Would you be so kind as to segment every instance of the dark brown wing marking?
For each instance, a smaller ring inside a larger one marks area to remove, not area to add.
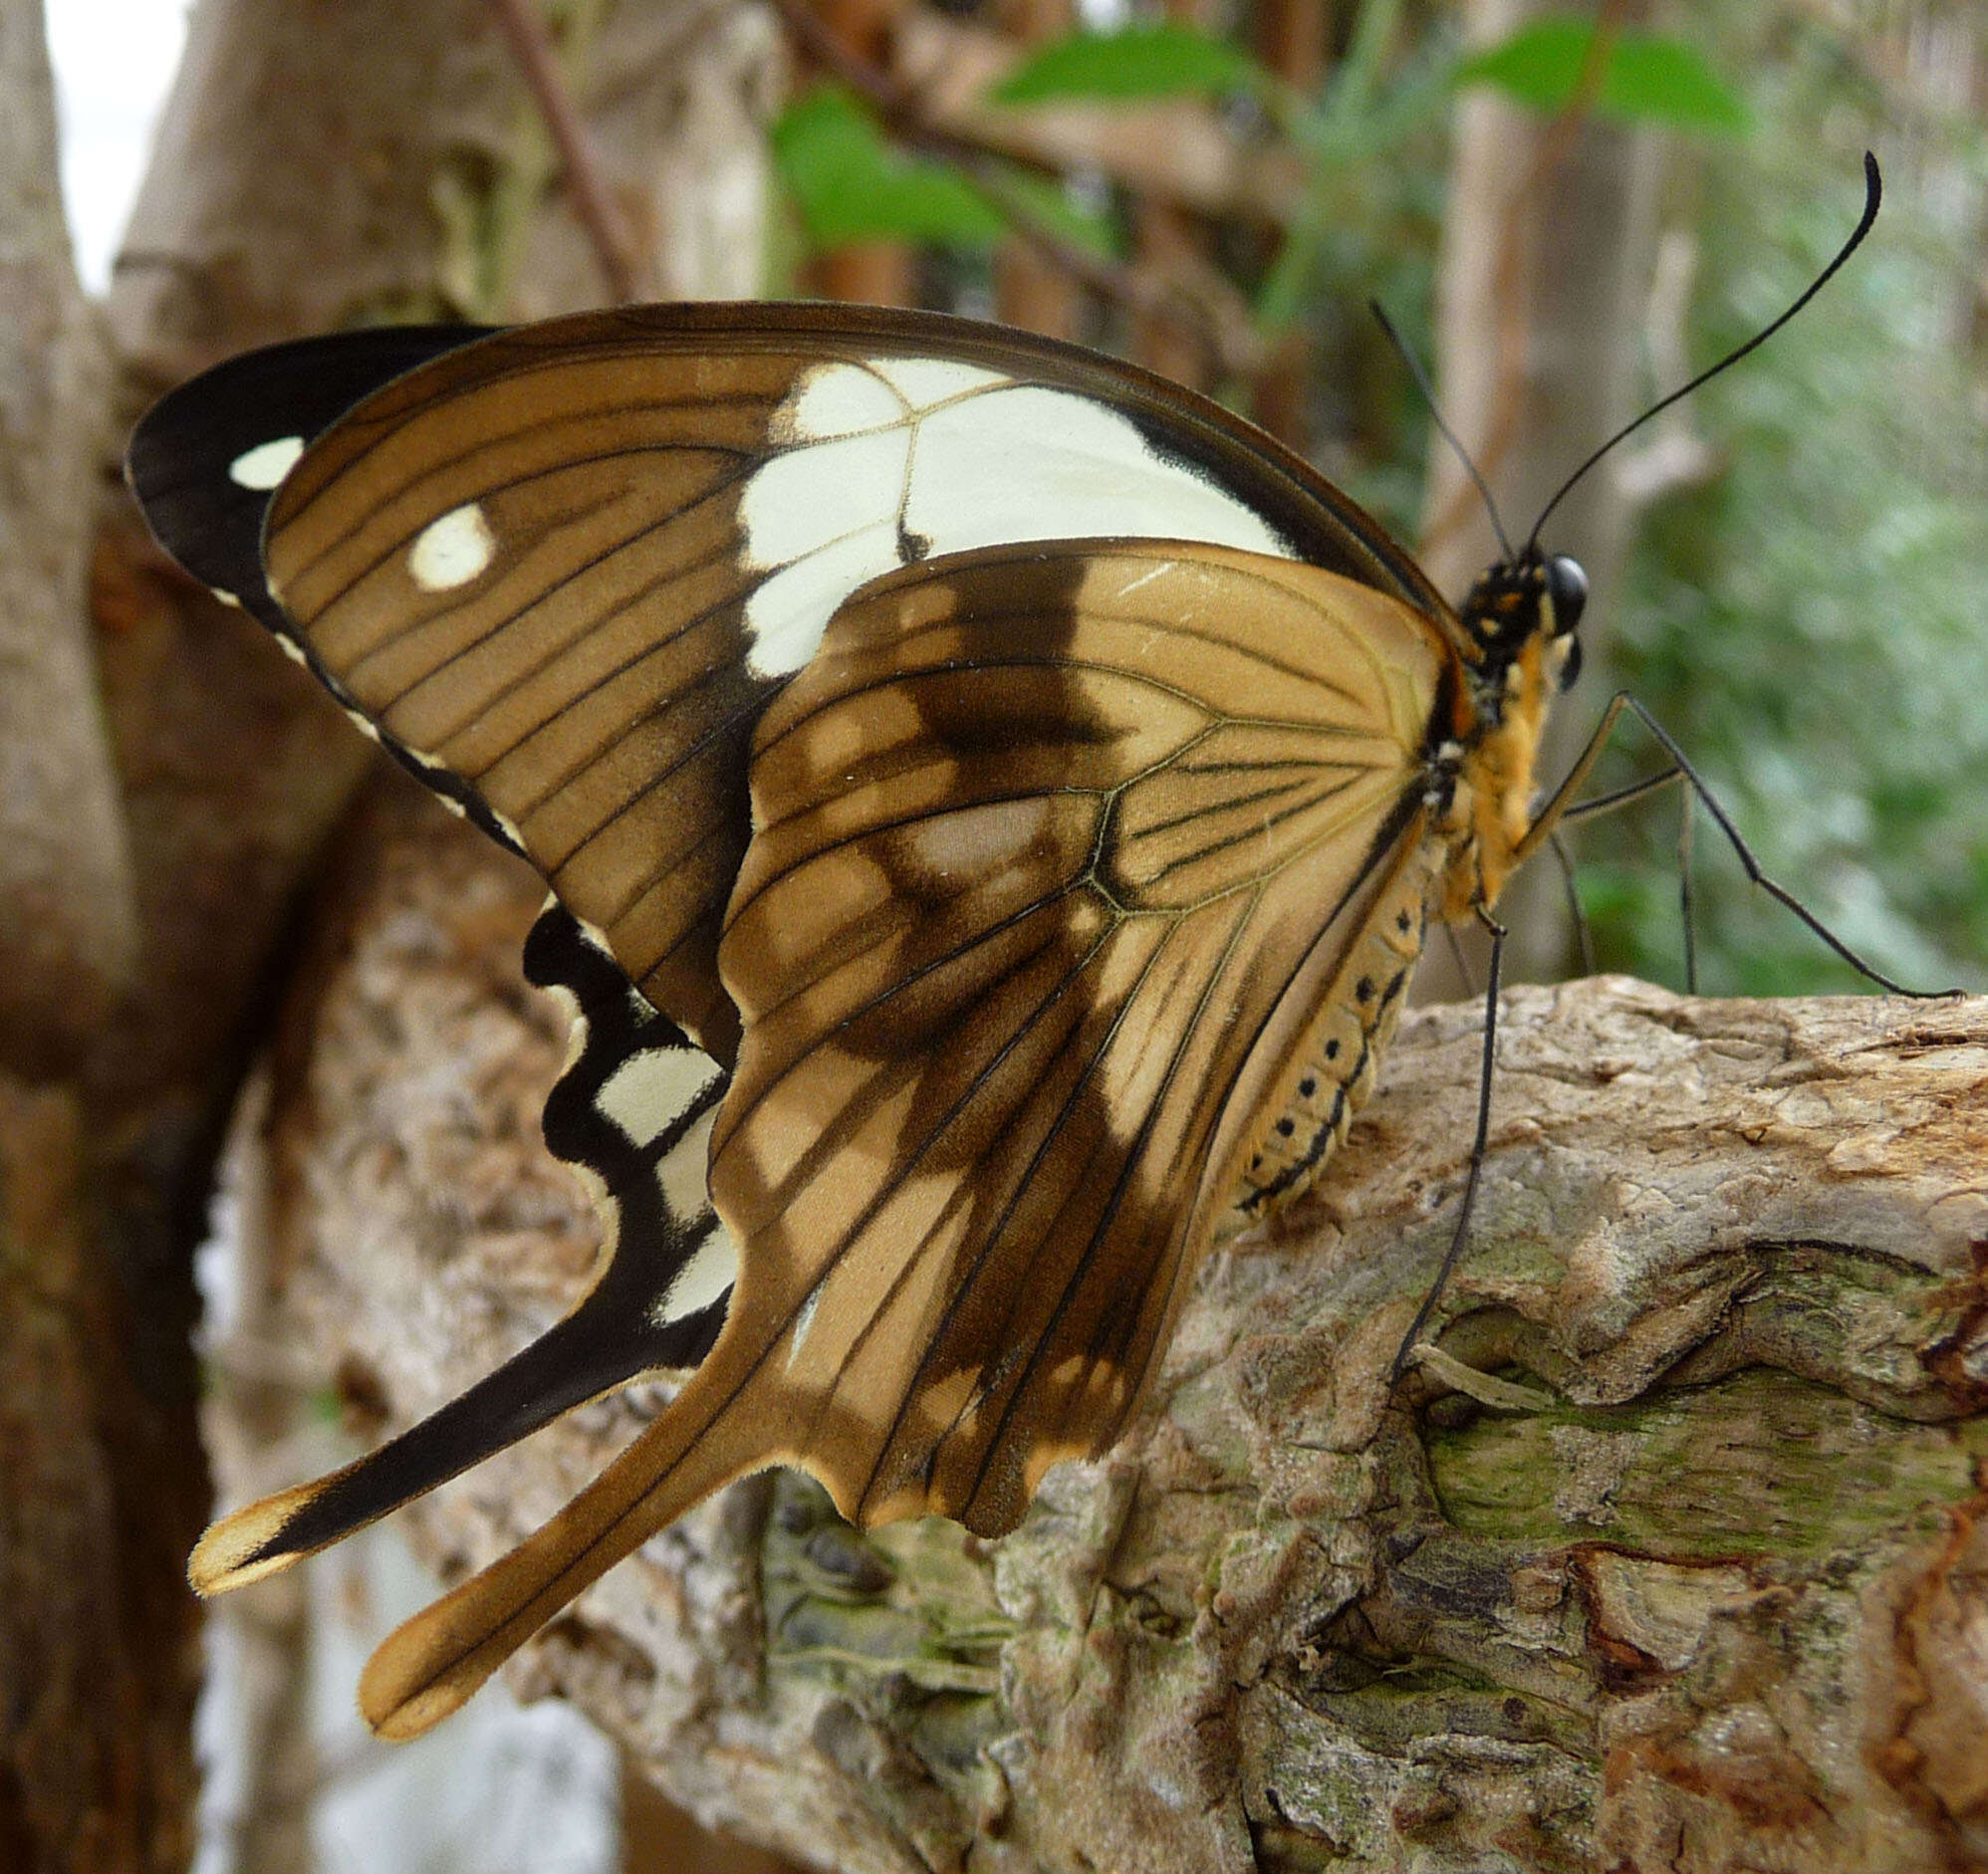
[[[716,983],[715,957],[724,905],[745,846],[747,752],[758,711],[813,651],[822,621],[857,586],[915,555],[1086,531],[1170,531],[1310,560],[1440,611],[1418,570],[1329,484],[1215,407],[1109,359],[962,321],[834,308],[658,308],[554,322],[451,351],[366,400],[314,445],[273,499],[264,550],[270,582],[322,674],[398,752],[535,860],[574,913],[599,930],[637,988],[724,1062],[736,1045],[736,1014]]]

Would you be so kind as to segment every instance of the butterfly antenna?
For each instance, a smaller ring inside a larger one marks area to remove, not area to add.
[[[1488,485],[1473,459],[1445,420],[1438,405],[1433,387],[1421,362],[1407,346],[1377,300],[1369,300],[1369,309],[1405,365],[1423,397],[1433,422],[1459,459],[1479,492],[1506,563],[1514,559],[1513,551]]]
[[[1866,197],[1862,217],[1847,241],[1807,289],[1772,323],[1683,385],[1670,392],[1601,444],[1571,474],[1544,507],[1528,538],[1529,553],[1536,545],[1546,521],[1579,481],[1605,456],[1651,419],[1756,350],[1805,308],[1864,240],[1877,215],[1881,198],[1881,180],[1875,156],[1866,150],[1864,157]]]

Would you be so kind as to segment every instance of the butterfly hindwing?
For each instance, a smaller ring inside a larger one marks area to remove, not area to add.
[[[1265,1126],[1353,938],[1421,849],[1420,761],[1440,661],[1433,637],[1406,609],[1332,574],[1193,544],[1080,542],[977,554],[872,587],[839,614],[822,655],[762,720],[753,767],[756,836],[732,900],[722,962],[748,1038],[713,1139],[712,1193],[744,1245],[756,1307],[785,1312],[787,1383],[810,1396],[805,1461],[861,1521],[938,1511],[991,1533],[1011,1525],[1047,1463],[1103,1448],[1137,1393],[1188,1265],[1229,1197],[1251,1125]],[[779,1304],[760,1301],[760,1270],[787,1288]]]
[[[941,559],[874,586],[837,613],[821,653],[761,720],[751,774],[756,832],[732,901],[720,962],[745,1020],[738,1067],[712,1133],[712,1196],[741,1245],[740,1279],[717,1346],[654,1425],[545,1529],[396,1634],[369,1668],[362,1703],[390,1735],[451,1710],[532,1629],[647,1535],[731,1477],[778,1462],[810,1469],[859,1522],[943,1512],[989,1533],[1010,1527],[1049,1463],[1103,1449],[1119,1428],[1244,1160],[1296,1074],[1323,1006],[1350,997],[1369,930],[1398,904],[1420,905],[1431,865],[1421,761],[1443,657],[1437,638],[1405,607],[1334,574],[1191,544],[1090,542]]]

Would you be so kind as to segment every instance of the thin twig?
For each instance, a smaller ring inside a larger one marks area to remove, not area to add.
[[[1497,261],[1492,288],[1496,322],[1496,365],[1491,413],[1474,454],[1485,477],[1493,476],[1516,435],[1525,389],[1525,324],[1519,300],[1526,245],[1522,238],[1524,215],[1571,153],[1575,137],[1585,127],[1608,67],[1626,8],[1626,0],[1601,0],[1581,71],[1569,100],[1549,122],[1532,163],[1502,212]],[[1472,487],[1462,482],[1422,535],[1422,552],[1427,555],[1465,523],[1476,506]]]
[[[504,37],[540,113],[556,150],[577,215],[591,240],[614,302],[625,305],[641,296],[641,272],[632,238],[606,182],[591,134],[575,108],[543,20],[527,0],[488,0],[489,10]]]

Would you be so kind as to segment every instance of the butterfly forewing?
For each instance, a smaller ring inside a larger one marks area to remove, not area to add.
[[[162,397],[135,427],[127,449],[126,473],[153,533],[184,569],[283,636],[291,627],[266,589],[261,557],[262,526],[272,492],[308,445],[361,398],[422,362],[488,335],[490,329],[466,326],[378,327],[272,346],[225,361]]]
[[[866,581],[940,553],[1083,532],[1183,536],[1334,566],[1418,605],[1435,601],[1411,564],[1325,483],[1214,408],[1089,353],[932,318],[803,307],[657,310],[566,320],[451,352],[367,400],[310,451],[275,498],[265,547],[270,579],[322,668],[389,740],[475,792],[655,1005],[728,1059],[737,1028],[713,962],[725,901],[745,849],[745,755],[759,710],[813,655],[833,610]]]

